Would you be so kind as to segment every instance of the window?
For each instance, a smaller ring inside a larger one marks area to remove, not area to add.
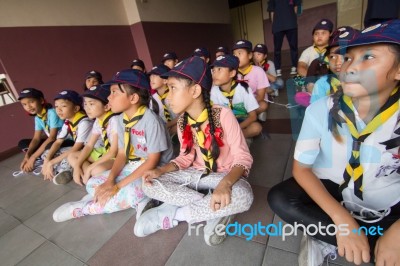
[[[0,74],[0,107],[8,104],[13,103],[17,101],[17,99],[14,94],[12,88],[12,84],[10,80],[6,74]]]

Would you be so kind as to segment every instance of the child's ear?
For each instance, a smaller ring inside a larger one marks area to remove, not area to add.
[[[130,102],[133,106],[133,104],[137,104],[139,102],[140,98],[138,94],[136,93],[132,93],[134,94],[127,96],[130,98]]]
[[[201,94],[202,90],[201,86],[198,84],[196,84],[192,87],[194,88],[193,93],[192,95],[193,99],[197,99]]]
[[[236,76],[237,72],[238,71],[234,69],[229,71],[229,76],[230,78],[234,78]]]
[[[106,113],[107,112],[111,110],[111,108],[109,104],[107,103],[108,104],[104,105],[104,109]]]
[[[167,79],[163,79],[163,84],[166,85],[167,85],[168,80]]]
[[[81,109],[82,108],[78,105],[75,105],[74,108],[74,113],[76,113],[80,111]]]
[[[253,56],[253,53],[251,52],[249,52],[248,55],[249,60],[252,60]]]

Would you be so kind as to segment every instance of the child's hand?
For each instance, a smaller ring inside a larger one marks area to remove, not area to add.
[[[346,260],[350,262],[353,262],[359,266],[362,262],[367,263],[370,261],[370,249],[369,245],[368,240],[364,233],[361,230],[361,234],[357,234],[350,232],[349,235],[340,235],[339,231],[336,236],[337,240],[338,249],[338,253],[341,257],[345,256]],[[341,224],[347,224],[350,231],[354,229],[358,229],[359,227],[358,223],[355,220],[350,214],[345,215],[347,216],[342,216],[339,221],[335,221],[335,223],[338,227]]]
[[[20,166],[20,170],[23,171],[24,171],[25,164],[26,164],[29,159],[30,158],[25,157],[24,158],[21,163]]]
[[[400,265],[400,244],[399,240],[400,236],[399,230],[400,226],[399,221],[390,227],[377,241],[375,248],[375,260],[376,266],[384,266],[382,265],[389,266]]]
[[[82,177],[82,182],[86,185],[91,176],[91,169],[87,168]]]
[[[158,168],[155,169],[146,171],[145,171],[142,176],[142,179],[145,185],[150,186],[152,185],[152,179],[157,178],[162,174],[161,170]]]
[[[42,173],[44,177],[44,180],[50,180],[50,181],[52,180],[54,176],[53,169],[53,164],[52,166],[51,162],[48,161],[43,164]]]
[[[37,158],[30,157],[25,164],[23,168],[23,171],[26,172],[32,172],[34,170],[34,166],[36,159]]]
[[[230,204],[231,200],[231,196],[232,190],[231,186],[222,181],[221,181],[216,188],[212,194],[210,204],[210,206],[213,211],[217,211],[221,209]]]
[[[83,186],[82,181],[81,183],[81,178],[83,175],[83,171],[81,167],[75,167],[73,171],[73,179],[75,183],[81,186]]]
[[[94,198],[95,202],[100,204],[103,207],[111,197],[115,195],[115,184],[112,182],[108,182],[106,181],[101,185],[95,188],[95,193]]]

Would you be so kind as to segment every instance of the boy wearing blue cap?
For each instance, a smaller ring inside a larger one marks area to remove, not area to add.
[[[156,90],[156,93],[152,96],[154,100],[158,103],[159,109],[159,114],[160,116],[166,124],[168,130],[171,135],[176,133],[176,129],[177,115],[172,111],[170,107],[167,99],[169,91],[169,89],[166,84],[166,80],[160,77],[162,74],[166,73],[170,70],[166,65],[160,64],[162,65],[154,66],[148,74],[150,75],[150,84],[152,89]]]
[[[204,60],[207,63],[209,63],[210,59],[210,54],[207,48],[201,47],[197,48],[196,48],[193,53],[192,56],[197,56]]]
[[[178,63],[178,58],[175,52],[168,52],[164,54],[162,58],[162,64],[166,65],[167,67],[171,69],[172,68]]]
[[[321,19],[314,27],[312,33],[313,41],[313,45],[305,49],[302,53],[299,59],[297,69],[298,75],[305,77],[307,76],[307,72],[308,68],[314,60],[318,58],[322,61],[327,60],[325,57],[326,48],[328,45],[330,35],[333,30],[333,23],[328,19]]]
[[[261,124],[257,122],[257,117],[256,110],[260,107],[247,83],[243,82],[238,82],[235,80],[239,64],[239,59],[232,55],[225,55],[217,58],[211,66],[212,68],[213,86],[211,89],[211,101],[215,104],[223,106],[231,109],[238,121],[245,137],[246,138],[254,137],[260,134],[262,129]]]
[[[133,69],[141,71],[145,73],[146,71],[144,62],[140,59],[134,59],[131,64],[131,69]]]
[[[88,118],[82,109],[82,98],[76,91],[68,90],[63,90],[55,98],[55,108],[58,116],[65,121],[63,126],[57,136],[57,140],[52,144],[50,149],[44,156],[44,162],[42,171],[45,180],[52,180],[54,184],[66,184],[72,180],[71,166],[69,164],[67,160],[68,155],[74,152],[82,149],[92,129],[93,121]],[[60,148],[65,140],[74,140],[74,145],[70,148]]]
[[[68,157],[68,161],[73,168],[73,180],[79,185],[86,184],[90,177],[94,176],[111,168],[118,149],[117,138],[117,124],[118,116],[111,111],[108,102],[108,97],[110,94],[110,90],[97,85],[90,88],[82,95],[84,100],[84,108],[87,115],[90,119],[95,119],[90,136],[84,147],[81,151],[71,153]]]

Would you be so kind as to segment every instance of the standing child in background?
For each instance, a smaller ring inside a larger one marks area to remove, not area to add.
[[[399,88],[400,76],[400,20],[392,20],[363,30],[356,38],[343,47],[347,49],[340,73],[341,87],[331,96],[318,101],[308,107],[294,153],[293,177],[271,188],[268,197],[269,205],[282,219],[291,224],[300,222],[306,228],[318,227],[322,230],[313,231],[313,238],[304,234],[299,253],[299,265],[322,265],[325,255],[338,251],[339,255],[356,264],[374,262],[378,265],[392,266],[400,264],[400,208],[399,141],[400,125],[399,118],[400,92]]]
[[[86,72],[85,84],[84,82],[83,87],[84,91],[85,91],[92,87],[96,85],[103,84],[102,75],[100,72],[93,70],[87,73]]]
[[[197,48],[196,48],[193,53],[192,56],[197,56],[204,60],[207,64],[210,62],[210,54],[207,48],[201,47]]]
[[[215,234],[215,229],[218,224],[227,224],[232,221],[234,214],[246,211],[250,208],[253,198],[251,187],[245,179],[248,174],[252,164],[252,159],[241,130],[233,114],[229,109],[215,106],[211,106],[209,93],[211,88],[212,82],[210,71],[205,61],[195,55],[179,63],[169,72],[162,76],[168,77],[168,86],[170,90],[168,98],[175,113],[182,113],[178,121],[178,136],[181,144],[180,155],[175,159],[162,167],[143,173],[142,177],[145,183],[143,189],[147,196],[165,202],[161,206],[145,211],[135,224],[134,230],[135,236],[144,237],[161,229],[165,230],[175,227],[179,221],[185,221],[191,224],[204,221],[208,221],[204,231],[205,242],[210,245],[217,245],[225,239],[226,235],[222,236]],[[213,190],[212,194],[204,195],[197,190]]]
[[[256,110],[257,116],[258,114],[261,121],[266,121],[266,111],[268,107],[267,100],[268,102],[268,95],[265,93],[270,84],[264,71],[261,67],[252,65],[252,43],[247,40],[238,40],[234,45],[232,49],[235,56],[239,58],[239,64],[238,79],[244,81],[248,83],[260,107]]]
[[[333,24],[330,20],[326,19],[321,19],[315,26],[312,32],[313,40],[313,45],[305,49],[302,53],[299,59],[297,70],[298,74],[303,77],[306,77],[308,68],[315,59],[319,59],[321,61],[325,61],[325,56],[326,48],[328,45],[330,35],[333,29]]]
[[[152,169],[169,161],[172,157],[173,150],[168,133],[161,118],[149,108],[151,98],[150,91],[150,85],[145,74],[140,71],[128,69],[118,72],[109,83],[103,86],[110,89],[109,103],[113,112],[118,113],[123,112],[118,118],[118,153],[111,170],[89,179],[86,188],[90,196],[86,196],[80,201],[67,203],[59,207],[53,214],[54,221],[59,222],[88,215],[111,213],[131,208],[136,208],[137,218],[150,200],[145,196],[142,190],[142,175],[147,170]]]
[[[210,98],[213,103],[225,107],[230,108],[238,121],[245,138],[249,138],[254,137],[260,134],[262,130],[261,124],[257,122],[257,116],[256,111],[259,107],[259,106],[252,92],[247,83],[243,82],[236,82],[236,78],[239,65],[239,60],[236,56],[230,55],[224,55],[226,56],[221,56],[216,59],[211,66],[212,70],[213,86],[211,90]]]
[[[164,54],[162,59],[162,63],[171,69],[178,63],[178,58],[175,52],[168,52]]]
[[[219,58],[217,57],[225,55],[230,54],[229,51],[229,50],[227,47],[223,46],[219,46],[216,50],[215,58]]]
[[[72,153],[82,149],[91,131],[93,123],[82,110],[82,98],[76,91],[66,90],[59,93],[55,98],[55,108],[58,116],[65,121],[61,130],[57,136],[57,140],[53,143],[45,155],[42,172],[45,180],[52,180],[54,184],[66,184],[72,180],[71,166],[68,164],[67,157]],[[72,147],[60,149],[65,141],[74,143]]]
[[[47,146],[56,140],[57,133],[64,123],[57,115],[51,104],[46,103],[43,93],[41,91],[34,88],[25,88],[20,93],[18,99],[26,112],[31,116],[35,116],[35,131],[32,139],[23,139],[18,143],[18,147],[26,153],[20,165],[20,170],[23,172],[33,172],[39,174],[38,170],[40,170],[43,163],[41,157]],[[42,138],[42,133],[45,132],[46,138]]]
[[[144,73],[146,73],[146,71],[144,62],[140,59],[134,59],[131,64],[131,69],[138,70]]]
[[[176,126],[177,120],[177,115],[172,111],[166,98],[168,97],[169,89],[166,84],[166,80],[160,77],[163,74],[171,70],[166,66],[162,64],[152,68],[152,70],[148,73],[150,76],[150,84],[152,89],[157,90],[153,95],[154,101],[155,99],[159,106],[159,114],[160,116],[166,124],[166,126],[170,134],[171,135],[175,134],[177,130]]]
[[[111,111],[108,102],[108,97],[110,94],[110,90],[100,86],[93,86],[82,95],[84,99],[84,108],[87,115],[90,119],[95,119],[89,139],[81,151],[72,152],[68,157],[68,161],[73,169],[73,178],[75,182],[80,185],[86,184],[89,178],[105,171],[111,169],[118,149],[117,136],[117,124],[118,116]]]
[[[277,74],[275,68],[274,62],[270,61],[272,60],[267,60],[268,54],[268,50],[266,45],[262,44],[258,44],[254,47],[253,52],[253,61],[255,65],[261,67],[265,72],[267,76],[268,80],[270,84],[270,87],[267,92],[269,93],[273,92],[275,96],[279,96],[279,89],[283,89],[283,81],[281,78],[277,78]]]

